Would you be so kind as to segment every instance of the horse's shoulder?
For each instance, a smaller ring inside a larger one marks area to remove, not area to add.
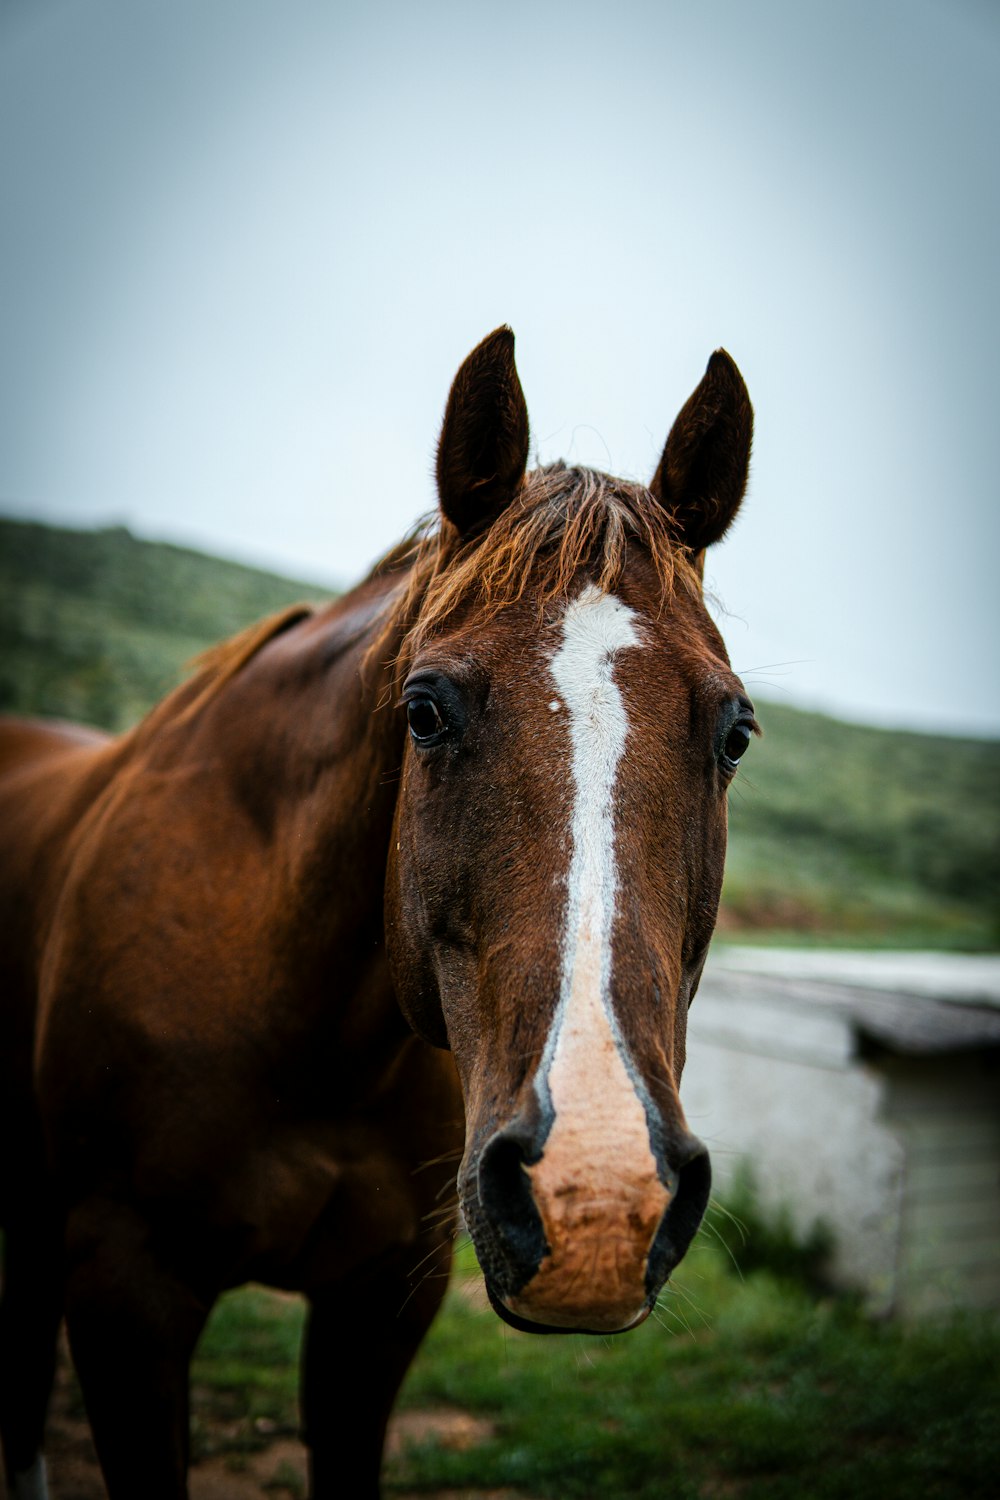
[[[33,1014],[41,959],[54,910],[62,890],[73,833],[93,801],[96,789],[106,782],[116,743],[94,729],[54,721],[6,719],[0,721],[0,821],[5,835],[0,843],[0,966],[6,976],[3,1028],[21,1016]]]

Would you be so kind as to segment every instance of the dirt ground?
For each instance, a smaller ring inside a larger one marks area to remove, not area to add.
[[[283,1431],[268,1432],[268,1423],[258,1422],[255,1434],[263,1446],[253,1453],[222,1453],[192,1465],[190,1484],[191,1500],[302,1500],[306,1493],[306,1459],[301,1443]],[[62,1359],[50,1417],[46,1452],[51,1500],[105,1500],[105,1492],[86,1422],[78,1410],[65,1352]],[[397,1415],[391,1424],[387,1452],[397,1453],[410,1443],[434,1436],[441,1445],[464,1450],[492,1437],[492,1425],[459,1409],[436,1409],[432,1411],[405,1411]],[[510,1490],[448,1490],[433,1495],[401,1496],[397,1500],[526,1500]],[[0,1476],[0,1497],[6,1500],[6,1489]]]

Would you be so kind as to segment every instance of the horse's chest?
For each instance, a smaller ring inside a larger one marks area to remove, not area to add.
[[[247,1227],[240,1267],[233,1270],[241,1279],[252,1277],[307,1290],[340,1280],[371,1259],[414,1242],[419,1232],[422,1206],[413,1185],[413,1162],[394,1153],[374,1135],[366,1141],[364,1130],[330,1128],[284,1132],[248,1154],[224,1191],[228,1216]]]

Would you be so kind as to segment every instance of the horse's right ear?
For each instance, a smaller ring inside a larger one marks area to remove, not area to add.
[[[721,538],[736,515],[746,489],[753,427],[753,411],[745,383],[733,359],[721,348],[712,355],[703,378],[674,421],[650,489],[672,515],[679,541],[696,555]]]
[[[437,482],[441,511],[463,536],[485,529],[508,505],[519,488],[527,466],[529,435],[527,408],[514,361],[514,334],[504,325],[485,338],[464,361],[455,378],[449,396],[437,452]]]

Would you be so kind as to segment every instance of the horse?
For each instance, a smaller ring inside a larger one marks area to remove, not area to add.
[[[673,424],[649,487],[560,462],[528,471],[529,425],[510,329],[499,327],[469,354],[452,383],[436,452],[438,509],[349,593],[319,611],[297,606],[210,650],[190,678],[119,739],[54,722],[8,722],[0,738],[2,781],[0,1100],[5,1271],[0,1326],[0,1429],[10,1494],[44,1500],[43,1430],[62,1318],[110,1500],[177,1500],[187,1494],[190,1357],[216,1297],[249,1280],[303,1294],[307,1302],[300,1407],[313,1498],[378,1496],[382,1443],[394,1397],[443,1297],[458,1200],[497,1315],[519,1331],[611,1333],[641,1324],[697,1231],[711,1189],[708,1152],[688,1128],[679,1098],[687,1019],[715,924],[725,856],[727,792],[757,723],[703,600],[704,550],[724,536],[746,490],[753,410],[736,364],[720,349]]]

